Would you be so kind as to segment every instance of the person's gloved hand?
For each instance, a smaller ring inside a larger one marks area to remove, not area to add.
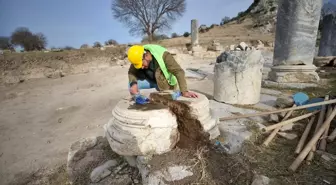
[[[176,99],[182,95],[180,91],[175,91],[174,93],[173,91],[172,98],[174,100],[178,100]]]
[[[135,96],[134,94],[134,99],[136,104],[141,104],[141,105],[145,104],[149,102],[149,99],[147,97],[140,94],[136,94]]]

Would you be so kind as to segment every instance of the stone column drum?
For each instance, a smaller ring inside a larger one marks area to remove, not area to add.
[[[336,56],[336,16],[335,16],[331,14],[326,16],[323,19],[323,29],[322,29],[320,42],[318,56]]]
[[[263,65],[264,61],[260,50],[252,50],[248,51],[235,51],[225,52],[220,55],[217,59],[217,63],[215,64],[214,83],[214,99],[217,101],[226,103],[231,104],[238,104],[242,105],[255,104],[260,101],[260,93],[261,89],[262,73]]]
[[[159,104],[136,105],[132,99],[125,98],[120,100],[112,111],[112,117],[108,123],[104,125],[105,134],[113,151],[120,155],[127,156],[128,161],[130,161],[132,156],[143,156],[155,154],[162,154],[168,152],[174,148],[179,139],[178,124],[176,120],[176,116],[171,113],[166,106]],[[210,139],[214,139],[220,134],[217,124],[217,120],[211,117],[209,103],[209,101],[205,95],[198,94],[199,98],[190,98],[180,97],[176,100],[186,102],[192,109],[192,114],[196,116],[201,123],[205,131],[210,134]],[[144,95],[149,96],[149,92],[142,92]],[[173,93],[171,91],[164,93]]]
[[[316,68],[313,64],[314,55],[321,10],[322,6],[322,0],[280,0],[277,15],[276,31],[273,66],[274,66],[269,74],[269,79],[274,82],[286,84],[287,83],[303,83],[318,82],[319,78],[316,72],[315,73]]]

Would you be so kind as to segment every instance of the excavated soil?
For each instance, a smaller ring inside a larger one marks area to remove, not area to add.
[[[191,114],[191,107],[184,102],[176,101],[170,99],[165,96],[158,93],[151,93],[149,99],[150,97],[151,102],[160,103],[164,105],[168,106],[169,110],[177,117],[178,129],[180,133],[180,139],[178,143],[177,142],[177,147],[181,148],[196,149],[202,146],[206,145],[211,141],[209,140],[210,134],[205,132],[199,120],[195,116]]]

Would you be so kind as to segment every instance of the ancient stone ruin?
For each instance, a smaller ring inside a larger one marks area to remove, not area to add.
[[[191,50],[193,54],[194,55],[198,56],[203,52],[203,48],[199,45],[199,32],[198,25],[199,27],[198,20],[194,19],[192,20],[191,21]]]
[[[261,83],[262,79],[263,59],[260,50],[250,50],[248,51],[231,51],[222,53],[217,59],[215,66],[214,83],[214,99],[217,101],[226,103],[231,104],[255,104],[259,102],[260,98]]]
[[[297,87],[316,86],[316,83],[320,80],[318,75],[315,71],[317,67],[313,65],[313,61],[320,15],[322,6],[322,0],[310,1],[312,0],[284,0],[279,2],[277,17],[274,56],[272,71],[269,74],[269,81],[266,81],[266,85],[280,86],[285,87]]]
[[[327,56],[336,56],[336,16],[332,14],[329,14],[323,18],[323,29],[322,29],[320,42],[318,56],[324,57]]]

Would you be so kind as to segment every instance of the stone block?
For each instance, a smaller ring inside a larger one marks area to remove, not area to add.
[[[281,66],[276,66],[272,67],[270,72],[269,73],[269,80],[280,83],[317,83],[320,79],[317,73],[315,72],[317,68],[313,65],[279,65]]]
[[[253,179],[253,181],[251,185],[269,185],[270,183],[270,179],[267,177],[263,175],[255,175]]]
[[[260,50],[252,50],[250,51],[245,51],[241,52],[237,51],[224,52],[218,57],[215,65],[214,84],[214,98],[216,101],[223,102],[231,104],[255,104],[259,102],[260,98],[263,65],[264,61],[261,54]]]
[[[162,165],[160,169],[152,170],[150,165],[147,164],[152,160],[151,157],[139,156],[137,158],[137,166],[141,174],[142,178],[142,184],[145,185],[162,185],[173,184],[178,181],[182,180],[186,178],[194,175],[192,171],[192,167],[181,164]]]
[[[102,165],[97,167],[92,171],[90,176],[91,182],[92,182],[96,183],[100,181],[111,174],[113,172],[109,171],[112,170],[110,169],[118,165],[118,162],[115,160],[110,160],[108,161]]]
[[[314,57],[314,61],[313,64],[318,67],[327,66],[334,66],[336,61],[336,56],[328,56],[326,57]]]
[[[279,97],[278,97],[276,101],[276,106],[280,108],[285,108],[292,107],[294,103],[294,101],[292,97],[293,96],[289,96],[283,95]]]
[[[239,47],[242,51],[246,51],[248,49],[248,45],[244,42],[242,42],[238,45],[238,49]]]
[[[247,130],[247,128],[245,124],[241,124],[238,122],[226,122],[220,124],[219,127],[223,141],[221,141],[222,146],[225,147],[226,153],[231,154],[235,154],[241,151],[242,147],[243,147],[243,143],[251,138],[252,134],[251,132]]]

